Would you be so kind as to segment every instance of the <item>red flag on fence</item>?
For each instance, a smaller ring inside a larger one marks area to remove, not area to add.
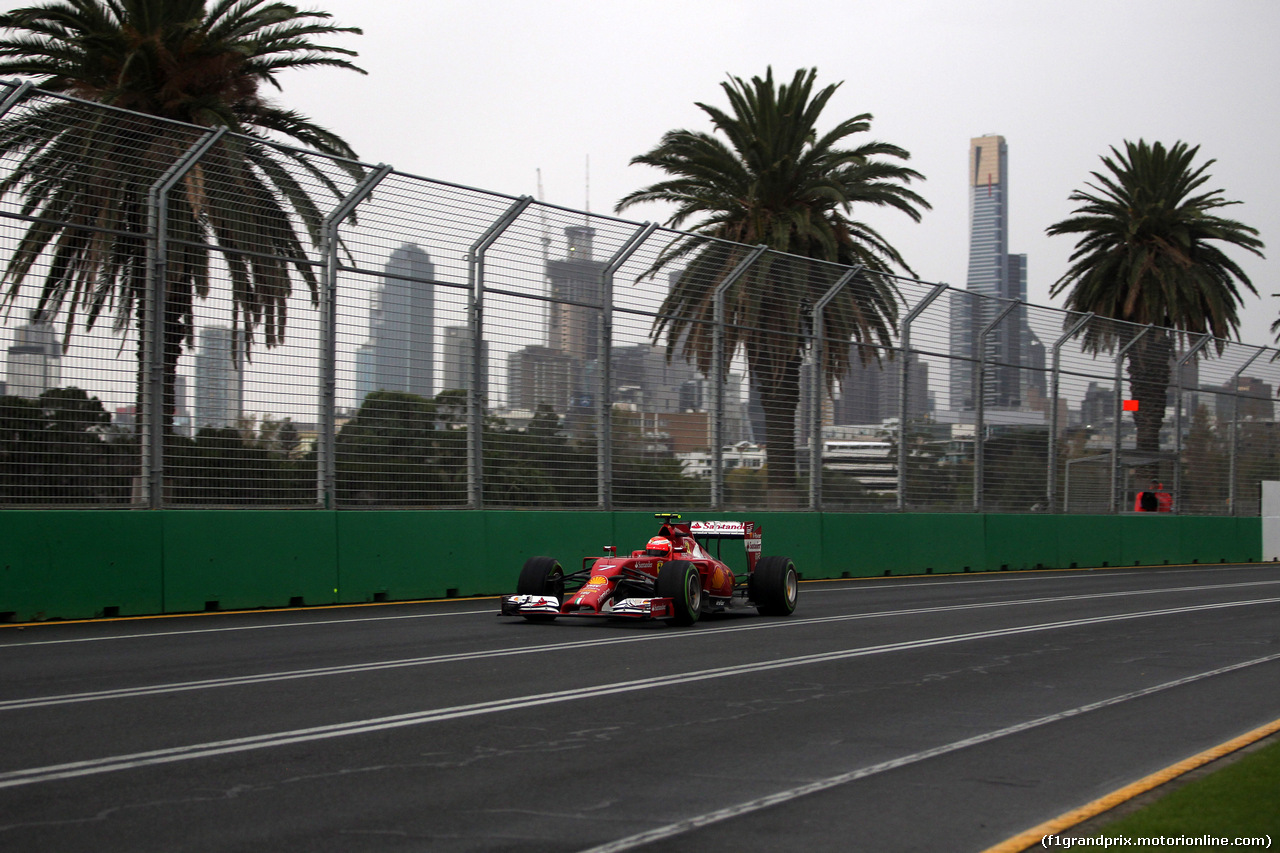
[[[1135,399],[1131,400],[1123,400],[1122,406],[1124,411],[1128,412],[1130,411],[1135,412],[1139,410],[1139,401]]]

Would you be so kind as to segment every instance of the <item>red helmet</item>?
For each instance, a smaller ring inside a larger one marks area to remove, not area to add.
[[[660,536],[655,536],[648,541],[645,551],[646,556],[661,557],[670,557],[672,550],[672,544],[668,538]]]

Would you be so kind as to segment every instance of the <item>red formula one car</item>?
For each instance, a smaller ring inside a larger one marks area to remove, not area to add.
[[[793,613],[798,596],[798,574],[793,562],[787,557],[761,556],[761,527],[753,522],[727,521],[680,522],[679,514],[656,514],[663,521],[657,535],[650,539],[645,548],[620,557],[615,546],[605,546],[603,558],[584,557],[581,570],[566,574],[558,561],[550,557],[532,557],[525,563],[517,583],[517,594],[502,597],[501,615],[520,616],[532,621],[549,621],[561,616],[605,616],[644,619],[664,619],[668,624],[692,626],[703,613],[725,612],[736,607],[754,606],[761,614],[783,616]],[[721,542],[726,539],[743,539],[746,553],[746,572],[737,574],[719,558]],[[709,551],[715,541],[716,556]]]

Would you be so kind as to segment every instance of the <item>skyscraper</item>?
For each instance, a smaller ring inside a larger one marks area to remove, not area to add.
[[[951,304],[951,352],[958,357],[951,364],[950,390],[952,410],[975,409],[974,360],[980,355],[975,348],[982,332],[1011,301],[1025,303],[1027,292],[1027,256],[1008,253],[1009,198],[1008,153],[1005,138],[995,134],[971,139],[969,155],[970,220],[969,263],[966,290],[972,297],[956,295]],[[1028,385],[1042,383],[1042,377],[1018,368],[1030,366],[1039,341],[1030,330],[1025,305],[1018,305],[985,339],[984,405],[1015,408],[1025,403]]]
[[[243,411],[244,389],[244,332],[224,326],[211,326],[200,329],[199,348],[195,356],[195,379],[194,428],[229,428],[237,425]]]
[[[15,342],[7,350],[7,380],[6,393],[15,396],[35,398],[45,391],[60,386],[61,348],[52,324],[45,322],[35,322],[18,327],[15,331]]]
[[[454,390],[470,390],[472,383],[472,369],[474,362],[473,337],[468,326],[450,326],[445,328],[442,347],[442,392]],[[482,341],[481,373],[487,377],[489,370],[488,356],[489,352],[489,341]]]
[[[380,390],[407,392],[430,398],[434,393],[434,266],[426,252],[415,244],[405,244],[393,251],[385,266],[381,284],[373,296],[370,309],[369,338],[356,352],[356,390],[358,404],[370,392]]]
[[[586,226],[566,227],[567,253],[565,259],[548,261],[546,270],[552,301],[549,307],[547,346],[585,362],[598,360],[600,353],[601,310],[599,306],[602,298],[601,276],[606,264],[593,260],[593,241],[595,230]]]

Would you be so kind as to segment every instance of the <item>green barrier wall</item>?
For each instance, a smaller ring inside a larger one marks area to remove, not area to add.
[[[0,621],[22,621],[435,598],[499,593],[511,590],[523,561],[540,553],[555,556],[569,569],[610,543],[624,552],[640,546],[657,528],[651,512],[368,511],[47,511],[0,511]],[[697,514],[697,518],[748,517],[764,525],[764,553],[790,556],[807,579],[1056,568],[1238,562],[1261,558],[1262,521],[1258,518],[1187,517],[1161,514],[1113,516],[1036,515],[769,513]]]

